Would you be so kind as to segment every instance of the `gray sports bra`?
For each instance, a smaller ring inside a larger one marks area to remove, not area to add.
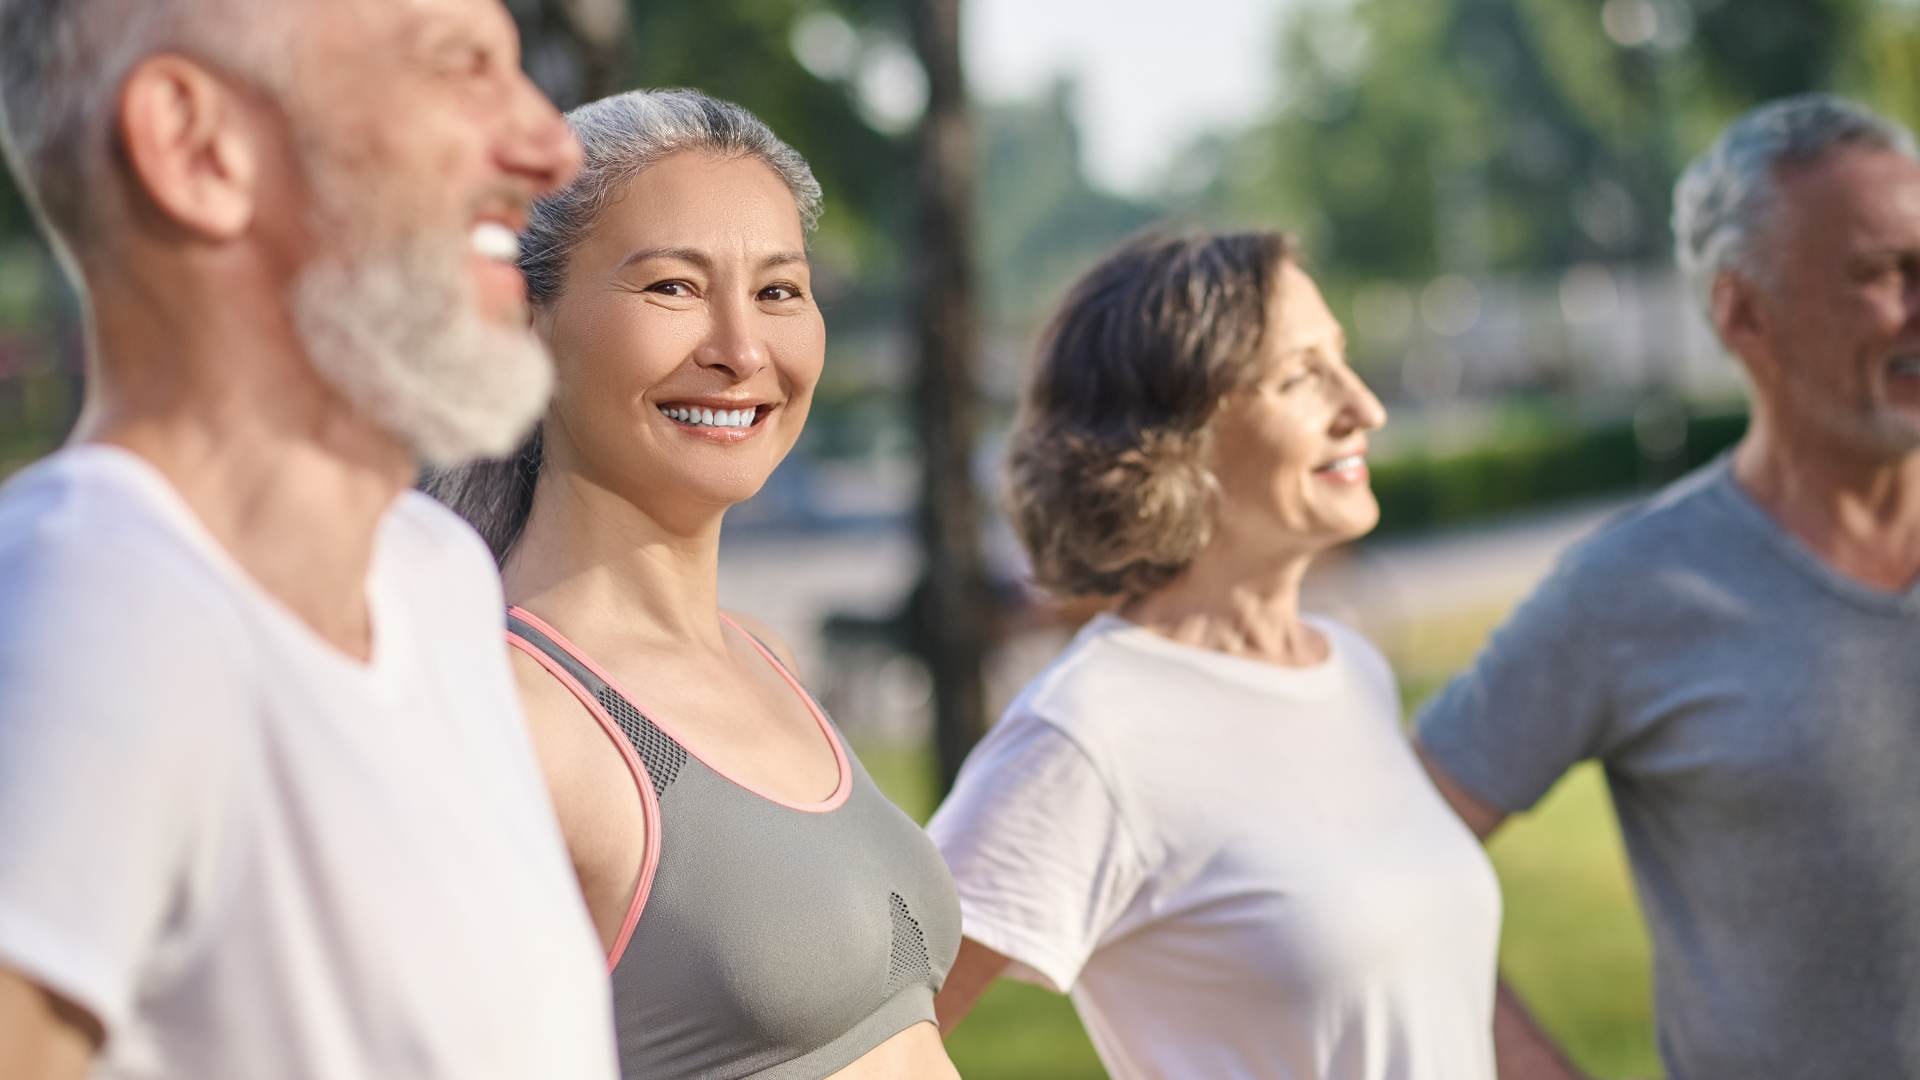
[[[735,782],[690,753],[664,725],[556,631],[520,608],[509,610],[509,640],[572,690],[622,752],[643,804],[647,844],[638,884],[609,960],[621,1067],[626,1079],[755,1078],[766,1080],[817,1080],[849,1064],[903,1029],[934,1017],[932,1002],[959,949],[960,917],[953,884],[937,851],[920,828],[881,794],[813,700],[757,639],[753,644],[811,708],[840,765],[840,783],[825,801],[801,806]]]

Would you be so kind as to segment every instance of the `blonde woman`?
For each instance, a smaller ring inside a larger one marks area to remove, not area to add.
[[[1479,845],[1432,788],[1403,735],[1394,673],[1356,631],[1299,610],[1300,581],[1317,555],[1369,532],[1380,512],[1368,485],[1368,435],[1386,420],[1380,404],[1346,362],[1343,332],[1281,234],[1246,233],[1140,238],[1097,265],[1066,299],[1042,347],[1011,449],[1011,510],[1040,582],[1061,594],[1112,602],[1022,694],[971,756],[931,828],[959,885],[966,941],[938,1004],[943,1025],[953,1026],[1001,973],[1070,993],[1109,1072],[1119,1078],[1490,1080],[1498,886]]]

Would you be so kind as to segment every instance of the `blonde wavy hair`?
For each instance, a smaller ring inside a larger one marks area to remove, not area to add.
[[[1220,491],[1209,465],[1212,423],[1225,397],[1254,378],[1281,270],[1298,255],[1291,237],[1278,231],[1223,233],[1147,233],[1124,244],[1078,279],[1040,341],[1035,368],[1011,439],[1007,472],[1007,506],[1040,585],[1064,597],[1131,597],[1152,593],[1183,573],[1212,537]]]

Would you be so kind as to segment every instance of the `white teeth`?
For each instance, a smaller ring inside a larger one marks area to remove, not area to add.
[[[1364,458],[1359,455],[1350,455],[1329,462],[1320,467],[1320,471],[1331,472],[1343,471],[1360,467],[1364,464]]]
[[[483,257],[504,262],[515,262],[519,255],[519,240],[513,230],[498,222],[481,222],[473,227],[470,233],[470,245],[475,252]]]
[[[744,428],[752,426],[757,410],[753,408],[730,410],[720,410],[683,406],[663,406],[660,411],[670,419],[691,426],[708,426],[720,428]]]

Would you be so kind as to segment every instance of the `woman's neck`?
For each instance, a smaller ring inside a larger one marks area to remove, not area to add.
[[[725,644],[719,617],[717,574],[719,533],[724,508],[698,513],[670,522],[610,490],[571,472],[541,476],[526,528],[502,572],[507,601],[562,624],[565,632],[591,651],[700,644],[724,654]]]
[[[1161,589],[1128,602],[1120,611],[1126,618],[1175,642],[1283,666],[1300,667],[1322,662],[1329,653],[1325,639],[1299,618],[1300,589],[1312,554],[1267,555],[1262,561],[1236,557],[1224,543],[1209,547],[1181,577]]]

